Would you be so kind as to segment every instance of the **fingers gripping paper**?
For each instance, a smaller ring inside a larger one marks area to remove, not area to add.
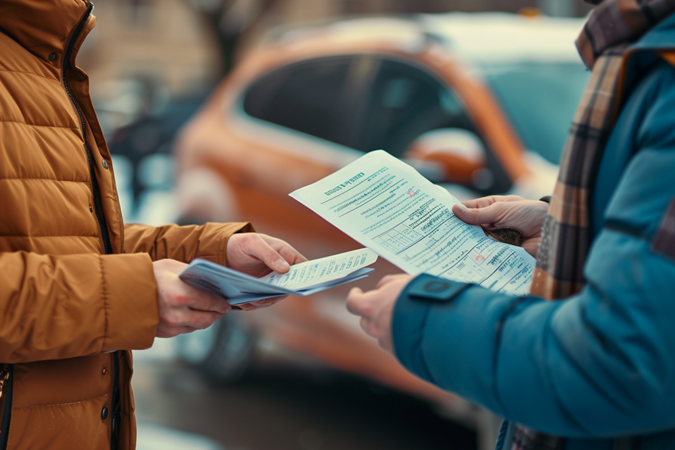
[[[366,267],[377,261],[377,255],[368,249],[360,249],[336,255],[293,265],[287,274],[272,273],[261,278],[256,278],[203,259],[196,259],[178,276],[185,282],[199,288],[227,298],[230,304],[235,305],[268,298],[287,295],[306,296],[366,277],[374,269]]]
[[[381,150],[369,153],[335,173],[313,184],[297,190],[290,195],[354,239],[412,275],[427,273],[456,281],[474,283],[498,292],[516,295],[528,295],[536,260],[522,248],[502,243],[486,236],[481,227],[468,225],[457,218],[452,212],[452,205],[460,202],[446,190],[431,183],[411,167]]]

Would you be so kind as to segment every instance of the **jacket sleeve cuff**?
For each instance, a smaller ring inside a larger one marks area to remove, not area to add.
[[[432,304],[450,302],[462,292],[472,285],[455,282],[425,274],[420,274],[409,283],[401,294],[395,306],[392,322],[392,329],[395,353],[402,365],[418,376],[428,381],[433,381],[425,362],[422,347],[423,332]]]
[[[152,263],[149,255],[145,253],[124,255],[109,255],[100,257],[103,301],[105,312],[105,325],[103,345],[103,351],[142,349],[149,348],[153,344],[159,319],[157,294],[157,290]]]

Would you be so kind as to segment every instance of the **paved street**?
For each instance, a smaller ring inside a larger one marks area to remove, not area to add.
[[[146,424],[157,424],[209,437],[228,450],[395,450],[476,449],[475,434],[440,417],[423,402],[306,360],[268,350],[259,355],[255,368],[247,379],[235,385],[219,388],[210,387],[196,374],[171,358],[169,350],[161,357],[151,356],[163,351],[155,349],[149,352],[136,353],[136,370],[134,384],[139,422]],[[170,347],[168,340],[163,346]]]

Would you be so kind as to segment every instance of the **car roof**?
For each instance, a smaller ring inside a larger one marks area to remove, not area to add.
[[[573,18],[529,17],[514,14],[498,13],[471,14],[465,13],[450,13],[438,15],[426,15],[421,18],[427,31],[440,38],[446,47],[465,61],[484,62],[507,60],[521,60],[525,59],[544,60],[549,59],[579,61],[579,56],[575,46],[575,42],[583,27],[584,19]]]
[[[454,13],[424,14],[401,16],[381,16],[335,19],[276,32],[274,40],[280,43],[289,43],[316,38],[336,43],[363,42],[383,42],[394,43],[403,49],[412,52],[423,49],[433,39],[465,62],[480,65],[487,63],[531,60],[536,61],[563,61],[576,62],[580,61],[574,42],[583,28],[584,19],[575,18],[529,17],[517,14],[501,13]]]

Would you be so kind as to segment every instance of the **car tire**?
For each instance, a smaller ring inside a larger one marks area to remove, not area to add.
[[[256,337],[251,328],[246,321],[235,313],[230,313],[220,319],[209,328],[178,336],[177,341],[177,351],[181,361],[198,372],[211,384],[215,386],[223,386],[237,382],[246,377],[252,368],[255,357]]]

